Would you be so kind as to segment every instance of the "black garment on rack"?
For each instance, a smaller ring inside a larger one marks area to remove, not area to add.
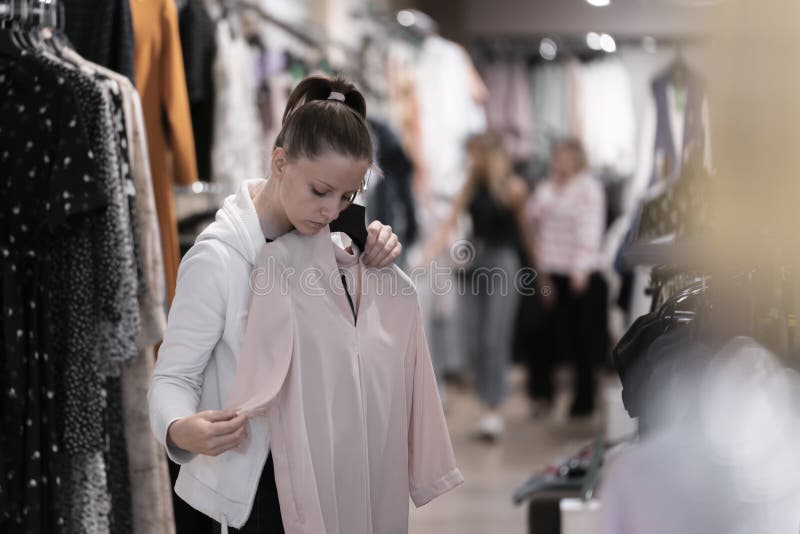
[[[368,184],[369,206],[369,217],[393,227],[405,247],[409,247],[415,240],[418,231],[411,185],[413,169],[413,163],[407,155],[399,138],[386,123],[373,119],[367,119],[374,138],[376,147],[376,160],[384,176],[375,184]]]
[[[52,317],[53,306],[71,301],[71,295],[53,294],[50,285],[53,275],[61,270],[60,258],[53,256],[53,246],[69,235],[71,224],[105,206],[108,201],[100,182],[97,161],[93,158],[86,125],[75,95],[67,85],[28,52],[18,57],[0,56],[0,165],[3,169],[3,183],[0,189],[0,261],[3,267],[0,294],[3,306],[3,326],[0,338],[3,347],[0,377],[0,413],[3,419],[0,434],[0,532],[64,532],[65,511],[62,506],[65,495],[64,449],[61,435],[63,392],[59,387],[63,363],[54,336],[65,317]]]
[[[186,79],[196,151],[198,174],[203,181],[212,179],[211,156],[213,141],[213,124],[214,102],[213,65],[216,54],[216,25],[209,15],[202,0],[189,0],[179,9],[179,29]]]
[[[65,32],[79,54],[89,60],[126,76],[134,83],[134,39],[129,0],[61,0],[64,6],[65,18]]]

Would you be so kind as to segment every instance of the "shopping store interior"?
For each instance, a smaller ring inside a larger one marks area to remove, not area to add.
[[[800,174],[800,5],[791,0],[101,0],[0,0],[0,239],[3,316],[0,374],[0,533],[130,534],[294,533],[533,534],[790,533],[800,529],[800,461],[792,446],[800,436],[800,243],[797,239]],[[301,257],[311,269],[331,269],[337,286],[314,302],[305,280],[282,284]],[[280,291],[254,287],[261,264],[279,258]],[[387,295],[369,277],[381,272],[412,292]]]

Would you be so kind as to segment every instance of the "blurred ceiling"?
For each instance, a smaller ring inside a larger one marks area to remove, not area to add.
[[[651,35],[659,37],[694,35],[703,32],[705,19],[713,10],[713,6],[720,0],[610,0],[610,5],[603,7],[595,7],[583,0],[416,0],[395,0],[394,8],[414,7],[431,15],[439,24],[442,35],[463,42],[479,36],[501,36],[535,34],[582,35],[589,31],[607,32],[619,37]]]

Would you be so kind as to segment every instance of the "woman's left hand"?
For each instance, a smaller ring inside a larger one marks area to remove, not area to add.
[[[399,242],[398,236],[392,232],[392,228],[377,221],[374,221],[368,225],[368,237],[365,245],[364,258],[364,262],[367,266],[380,268],[388,266],[396,260],[400,255],[402,250],[402,246]]]

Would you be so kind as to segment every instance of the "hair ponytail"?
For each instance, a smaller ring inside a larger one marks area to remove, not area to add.
[[[327,150],[359,159],[372,161],[373,157],[372,143],[366,121],[366,105],[364,97],[353,84],[342,78],[329,78],[322,76],[310,76],[301,81],[291,93],[283,115],[281,131],[276,139],[275,148],[282,147],[290,158],[303,157],[312,159]],[[344,97],[344,101],[331,97],[331,93],[338,93]]]

